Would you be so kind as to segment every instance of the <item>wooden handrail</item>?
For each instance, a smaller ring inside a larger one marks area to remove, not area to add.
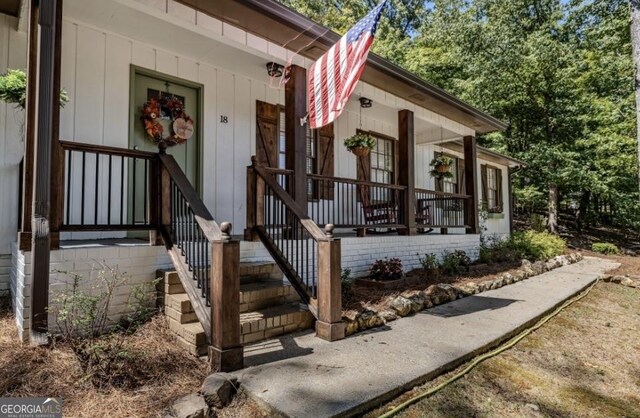
[[[445,197],[458,198],[467,199],[471,197],[470,195],[457,194],[445,192],[431,190],[425,189],[420,189],[416,188],[415,190],[416,194],[421,193],[427,193]]]
[[[210,242],[223,241],[222,231],[200,198],[183,171],[181,170],[173,156],[168,154],[161,154],[159,157],[161,163],[168,173],[173,181],[179,189],[193,212],[196,220],[204,234]]]
[[[381,183],[372,182],[348,178],[337,177],[325,176],[314,174],[307,174],[307,178],[316,180],[331,181],[347,183],[357,185],[385,188],[393,190],[405,190],[408,188],[405,186],[397,185],[393,184]]]
[[[256,172],[271,189],[276,196],[280,199],[285,206],[292,210],[293,214],[300,219],[300,223],[313,238],[316,241],[329,241],[326,235],[313,220],[306,215],[306,211],[288,194],[272,176],[268,174],[264,167],[256,164],[253,167]]]
[[[67,141],[60,141],[61,147],[66,150],[81,151],[92,153],[106,154],[107,155],[128,157],[146,159],[155,159],[159,154],[147,151],[133,150],[122,148],[100,145],[82,143]]]

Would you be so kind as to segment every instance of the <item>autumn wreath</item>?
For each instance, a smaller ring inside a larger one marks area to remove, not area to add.
[[[152,98],[142,106],[142,114],[141,119],[144,125],[144,129],[152,141],[157,144],[163,141],[169,146],[181,144],[185,142],[193,135],[194,129],[194,124],[193,119],[184,112],[184,104],[177,98],[171,96],[166,98]],[[165,126],[159,121],[163,119],[171,119],[168,127],[170,131],[168,135],[164,136]]]

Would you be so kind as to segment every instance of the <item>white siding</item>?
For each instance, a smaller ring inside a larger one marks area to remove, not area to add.
[[[18,215],[18,192],[19,164],[23,155],[23,146],[22,136],[24,115],[23,111],[16,109],[15,105],[7,104],[0,102],[0,196],[4,197],[0,201],[0,255],[10,253],[10,243],[16,240]],[[0,74],[4,74],[9,69],[26,69],[26,34],[17,32],[17,19],[9,16],[0,14]],[[6,279],[3,273],[0,277],[0,288],[5,287]]]

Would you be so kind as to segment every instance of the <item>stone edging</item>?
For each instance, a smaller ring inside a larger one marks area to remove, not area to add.
[[[626,287],[636,288],[640,289],[640,276],[622,275],[603,275],[600,279],[605,282],[619,284]]]
[[[379,311],[371,307],[367,308],[363,311],[342,318],[346,325],[346,336],[350,335],[386,324],[402,317],[414,314],[425,309],[486,291],[500,288],[541,274],[560,267],[576,263],[584,259],[583,255],[579,253],[574,253],[567,255],[556,256],[546,262],[538,261],[533,263],[524,259],[520,268],[514,273],[501,273],[496,279],[477,284],[471,282],[459,286],[442,283],[430,286],[424,291],[419,291],[410,296],[397,296],[388,298],[391,308]],[[616,282],[621,283],[622,279]]]

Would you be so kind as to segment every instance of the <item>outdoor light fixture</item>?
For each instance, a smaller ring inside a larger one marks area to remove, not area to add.
[[[372,100],[368,98],[364,97],[360,97],[359,101],[360,101],[361,108],[371,108],[372,106]]]
[[[274,62],[270,62],[266,64],[267,69],[269,77],[280,77],[284,74],[283,73],[284,66],[280,64]]]

